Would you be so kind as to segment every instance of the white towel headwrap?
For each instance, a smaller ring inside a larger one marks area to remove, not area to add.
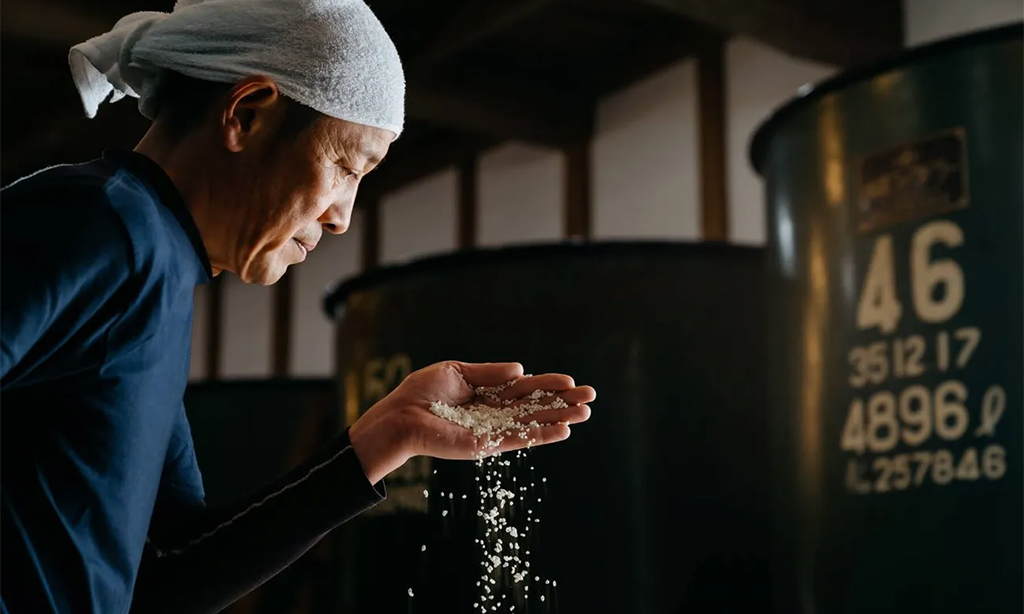
[[[151,120],[155,113],[153,97],[163,69],[206,81],[233,83],[247,76],[263,75],[273,79],[283,95],[332,117],[401,133],[404,121],[405,80],[398,52],[376,16],[362,0],[178,0],[172,13],[150,12],[135,13],[122,18],[111,31],[72,48],[68,59],[87,114],[91,119],[104,99],[114,102],[127,95],[139,98],[139,111]]]

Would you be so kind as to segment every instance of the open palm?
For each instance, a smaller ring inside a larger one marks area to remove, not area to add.
[[[532,445],[542,445],[565,440],[571,432],[568,425],[586,421],[590,415],[589,403],[596,399],[596,392],[589,386],[577,387],[569,375],[551,374],[524,377],[522,365],[515,363],[491,363],[477,364],[448,361],[429,366],[411,374],[390,394],[364,414],[352,428],[353,445],[366,434],[374,433],[372,439],[391,443],[382,445],[395,451],[390,461],[384,463],[388,472],[401,465],[409,456],[422,455],[445,459],[466,460],[478,458],[480,454],[509,451]],[[524,436],[505,437],[497,448],[486,448],[486,439],[475,436],[471,430],[437,416],[429,408],[436,401],[452,405],[482,404],[497,405],[494,401],[477,393],[477,388],[493,388],[513,380],[517,382],[497,394],[502,401],[512,401],[512,407],[527,401],[523,398],[538,390],[554,392],[568,407],[538,411],[523,420],[536,423],[540,426],[524,427]]]

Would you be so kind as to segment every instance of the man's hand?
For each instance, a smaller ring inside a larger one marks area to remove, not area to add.
[[[449,361],[432,365],[411,374],[390,394],[372,407],[353,424],[349,432],[352,445],[371,483],[376,483],[411,457],[418,455],[460,460],[475,459],[484,448],[485,441],[470,430],[441,418],[430,411],[431,402],[438,401],[454,406],[476,403],[493,405],[493,401],[477,395],[475,389],[481,387],[495,387],[520,378],[517,382],[499,393],[501,400],[519,400],[537,390],[554,392],[569,406],[561,409],[542,410],[523,419],[527,422],[536,421],[540,427],[525,428],[526,437],[506,437],[498,447],[486,450],[487,454],[562,441],[570,436],[569,424],[583,422],[591,416],[588,404],[596,398],[596,392],[589,386],[576,387],[572,377],[554,373],[523,378],[523,366],[517,363],[474,364]],[[542,400],[546,404],[555,397]]]

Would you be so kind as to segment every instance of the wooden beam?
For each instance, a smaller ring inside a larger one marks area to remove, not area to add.
[[[216,276],[210,283],[207,294],[207,316],[208,320],[205,353],[206,351],[207,373],[208,379],[215,380],[220,378],[221,359],[223,343],[222,327],[223,281],[223,274]]]
[[[709,241],[726,241],[728,236],[728,223],[725,138],[725,99],[723,43],[703,49],[697,59],[698,74],[699,122],[701,207],[702,233],[703,239]]]
[[[289,369],[291,345],[291,325],[293,282],[293,275],[288,272],[274,285],[272,327],[272,376],[277,377],[287,377]]]
[[[407,113],[410,119],[424,121],[439,126],[457,129],[464,132],[501,139],[507,139],[555,146],[589,138],[594,130],[594,110],[592,105],[577,106],[573,104],[564,104],[557,99],[528,103],[504,97],[490,96],[476,92],[450,90],[439,84],[410,83],[407,93]]]
[[[360,209],[363,215],[362,226],[361,269],[365,271],[377,267],[380,262],[380,226],[379,219],[380,199],[375,197],[367,197],[360,200]]]
[[[585,141],[566,146],[563,151],[565,157],[563,186],[564,190],[564,232],[566,238],[587,240],[591,238],[591,201],[590,178],[590,149],[589,142]]]
[[[672,28],[673,36],[660,33],[656,37],[652,32],[648,39],[638,44],[630,53],[629,62],[625,65],[591,80],[592,93],[595,97],[600,98],[623,89],[653,73],[675,64],[682,59],[696,55],[698,50],[721,39],[719,35],[698,24],[684,20],[673,18]]]
[[[476,157],[471,157],[463,161],[459,168],[458,213],[458,229],[457,244],[459,249],[470,249],[476,246],[476,231],[478,200],[478,167]]]
[[[27,38],[41,43],[69,47],[106,32],[116,23],[118,17],[112,17],[105,11],[84,10],[57,1],[25,0],[3,0],[3,18],[0,22],[0,33],[4,36],[13,36]]]
[[[446,26],[433,34],[428,42],[416,53],[412,69],[416,72],[427,72],[455,56],[492,36],[515,26],[536,14],[547,5],[552,4],[554,0],[472,0],[465,3],[464,9],[445,22]]]
[[[900,0],[860,0],[856,2],[829,2],[818,5],[790,0],[629,0],[644,3],[701,23],[719,32],[751,37],[786,53],[810,60],[841,66],[864,64],[899,52],[903,47],[903,18]]]

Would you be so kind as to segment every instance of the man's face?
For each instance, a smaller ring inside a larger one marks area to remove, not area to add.
[[[227,253],[222,255],[227,261],[221,266],[234,272],[246,283],[272,284],[282,277],[289,266],[302,262],[317,245],[324,233],[341,234],[348,229],[360,179],[383,159],[396,135],[389,131],[330,118],[322,118],[298,136],[276,135],[274,128],[259,131],[247,144],[235,167],[233,180],[226,183],[230,191],[221,198],[229,201],[233,218],[225,226],[234,236],[224,236]]]

